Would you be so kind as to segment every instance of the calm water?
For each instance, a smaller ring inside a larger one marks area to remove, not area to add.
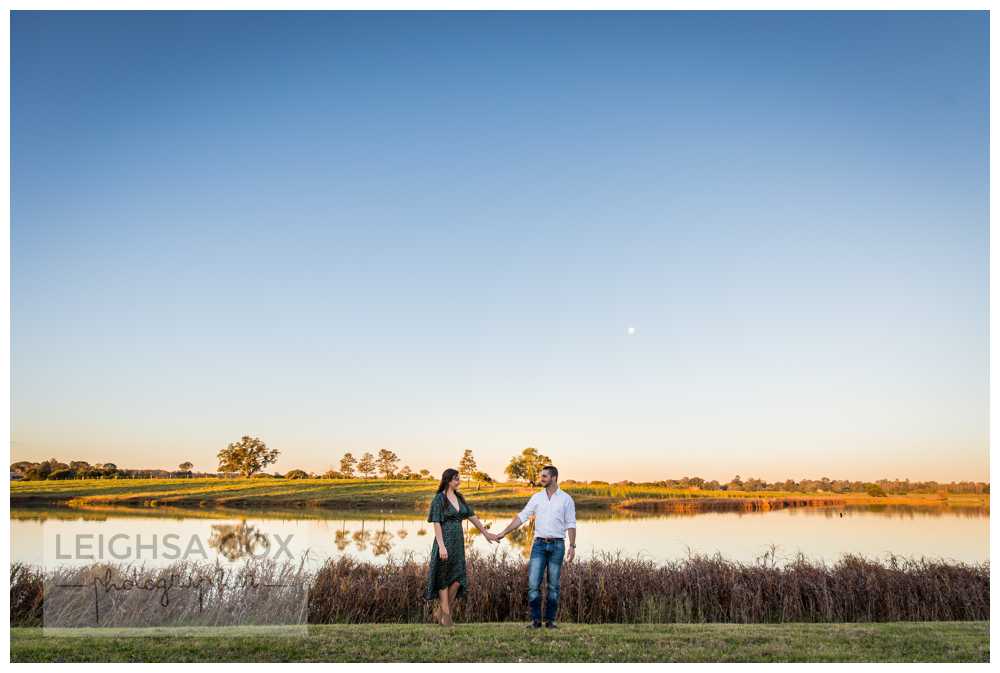
[[[433,527],[419,518],[375,514],[362,518],[357,512],[321,519],[285,518],[200,514],[196,517],[150,516],[129,513],[94,516],[70,511],[22,512],[12,513],[12,560],[49,566],[119,559],[154,565],[167,565],[184,552],[190,560],[240,562],[252,553],[285,560],[290,556],[316,566],[330,557],[349,555],[360,560],[379,561],[408,554],[425,561],[433,539]],[[730,559],[750,562],[775,545],[779,562],[801,551],[809,558],[831,562],[847,552],[880,559],[891,553],[901,556],[939,558],[964,562],[988,561],[988,512],[976,509],[925,509],[894,506],[881,508],[802,508],[752,513],[735,512],[592,518],[578,520],[578,555],[584,558],[602,551],[661,562],[686,557],[688,551],[711,554],[717,552]],[[531,538],[527,534],[492,546],[469,525],[467,544],[483,553],[526,555]],[[498,531],[511,516],[480,515]]]

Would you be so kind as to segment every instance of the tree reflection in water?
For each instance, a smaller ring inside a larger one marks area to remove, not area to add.
[[[534,520],[532,517],[527,524],[523,525],[507,534],[502,542],[507,542],[525,558],[529,558],[534,536]]]
[[[371,536],[370,531],[366,531],[364,527],[366,522],[362,520],[361,524],[362,528],[354,533],[352,537],[358,551],[364,551],[367,547],[368,542]]]
[[[344,552],[350,543],[349,532],[346,528],[346,521],[342,523],[342,529],[335,531],[335,544],[339,552]]]
[[[393,532],[386,530],[388,521],[383,520],[382,530],[374,532],[366,529],[366,520],[361,520],[361,530],[352,532],[347,529],[346,521],[342,521],[341,529],[334,532],[334,542],[339,552],[344,552],[350,544],[354,543],[357,551],[361,552],[366,550],[371,545],[372,553],[376,556],[387,555],[392,549]],[[404,529],[397,532],[401,539],[406,537],[407,533]]]
[[[266,555],[270,549],[270,542],[265,535],[252,526],[247,525],[245,520],[237,524],[212,525],[212,533],[208,543],[209,547],[215,550],[230,562],[248,557]]]
[[[392,533],[385,529],[386,523],[387,522],[383,521],[383,529],[375,534],[373,545],[373,552],[375,556],[379,556],[387,554],[392,548],[391,541],[393,537]]]

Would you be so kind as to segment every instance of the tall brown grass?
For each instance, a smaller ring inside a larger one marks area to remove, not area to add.
[[[150,568],[128,564],[96,564],[88,566],[63,566],[46,572],[21,564],[11,565],[11,623],[15,626],[80,627],[100,626],[131,627],[169,626],[290,625],[307,623],[309,582],[312,574],[295,564],[262,560],[241,564],[221,565],[204,562],[178,562],[162,568]]]
[[[783,565],[776,562],[773,552],[748,565],[717,556],[693,556],[663,565],[650,561],[607,555],[563,565],[559,619],[566,622],[601,623],[729,622],[737,623],[820,622],[944,621],[989,619],[989,563],[961,564],[890,557],[884,563],[847,554],[832,565],[812,562],[801,556]],[[427,565],[408,557],[377,564],[342,556],[299,578],[308,585],[308,622],[317,623],[430,622],[432,606],[423,599]],[[467,622],[521,621],[527,618],[527,565],[524,559],[470,552],[468,559],[469,592],[458,604],[454,618]],[[11,625],[39,625],[42,621],[42,575],[35,569],[15,563],[11,570]],[[240,596],[220,595],[210,599],[237,604]]]

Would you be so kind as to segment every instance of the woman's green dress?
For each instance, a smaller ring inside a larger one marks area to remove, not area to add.
[[[437,538],[435,537],[431,550],[425,598],[430,601],[438,597],[438,591],[450,587],[455,581],[460,583],[457,597],[463,596],[467,589],[465,550],[462,520],[475,516],[474,512],[462,498],[458,498],[459,506],[458,511],[442,492],[436,495],[432,501],[427,521],[441,523],[442,535],[448,555],[448,560],[442,560],[439,555]]]

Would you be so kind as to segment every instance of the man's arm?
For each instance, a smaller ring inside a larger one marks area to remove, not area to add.
[[[498,535],[498,539],[502,538],[512,531],[524,524],[535,510],[535,496],[532,496],[522,511],[517,516],[516,514],[506,528]]]
[[[511,521],[504,530],[497,535],[498,540],[504,537],[510,532],[516,529],[521,526],[524,522],[520,520],[519,515],[515,515]]]

